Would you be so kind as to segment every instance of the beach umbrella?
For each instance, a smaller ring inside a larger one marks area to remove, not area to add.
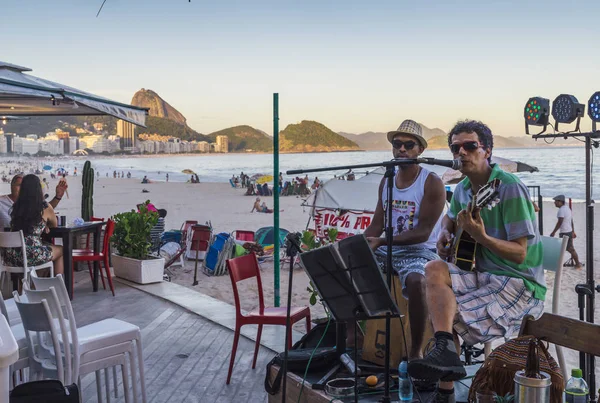
[[[263,175],[256,179],[256,183],[261,184],[274,181],[273,180],[273,176],[271,175]]]
[[[189,169],[185,169],[181,171],[183,172],[182,173],[191,175],[194,174],[195,174],[195,172]]]
[[[498,157],[493,156],[491,162],[499,165],[505,171],[510,173],[525,172],[537,172],[540,170],[536,167],[520,161],[514,161],[509,159]],[[459,171],[448,169],[443,173],[442,177],[442,181],[446,184],[450,184],[457,183],[463,179],[464,175]]]
[[[50,171],[52,168],[53,167],[49,165],[45,165],[43,168],[43,170]]]

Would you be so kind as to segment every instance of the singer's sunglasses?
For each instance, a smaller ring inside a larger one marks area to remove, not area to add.
[[[417,143],[414,141],[410,141],[392,140],[392,145],[394,149],[399,149],[403,146],[407,151],[413,149]]]
[[[451,144],[450,149],[453,154],[458,154],[461,148],[464,148],[464,150],[469,152],[474,151],[481,147],[483,147],[484,146],[480,145],[478,141],[465,141],[467,142]]]

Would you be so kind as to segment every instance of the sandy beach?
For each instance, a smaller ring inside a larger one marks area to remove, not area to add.
[[[166,229],[179,229],[185,220],[193,219],[203,223],[210,220],[216,232],[231,232],[235,230],[253,230],[273,224],[273,214],[250,213],[254,197],[243,195],[245,190],[232,188],[229,184],[213,183],[161,183],[141,184],[139,179],[111,179],[101,178],[95,183],[94,196],[94,215],[100,217],[109,217],[117,213],[135,208],[136,204],[147,200],[168,211]],[[199,274],[200,284],[192,287],[194,262],[188,260],[184,268],[175,267],[173,281],[202,293],[233,304],[230,280],[228,276],[212,277]],[[293,196],[280,198],[280,226],[291,231],[301,231],[306,227],[309,210],[301,206],[301,198]],[[565,267],[561,289],[561,315],[578,318],[577,296],[574,291],[574,285],[585,282],[585,271]],[[80,215],[81,191],[81,177],[69,177],[69,198],[64,198],[56,209],[61,215],[66,215],[69,222]],[[585,211],[583,203],[574,203],[573,209],[576,234],[575,245],[581,259],[585,263]],[[297,266],[294,270],[292,301],[294,305],[308,305],[309,294],[306,290],[309,281],[303,270]],[[261,267],[266,304],[273,304],[274,298],[273,262],[266,262]],[[550,234],[556,222],[556,209],[550,200],[544,203],[544,234]],[[253,309],[258,301],[250,296],[256,295],[256,285],[242,282],[241,291],[248,297],[243,301],[244,309]],[[288,263],[283,263],[280,278],[281,302],[284,306],[287,297]],[[567,357],[569,367],[578,367],[578,355],[574,352],[568,352]],[[318,304],[311,308],[313,318],[324,316],[323,308]],[[547,293],[546,310],[550,310],[553,297],[551,287]],[[49,195],[53,196],[57,180],[47,179],[50,183]],[[0,193],[10,193],[9,184],[0,184]],[[273,208],[273,197],[263,197],[268,206]],[[553,272],[546,275],[548,285],[553,283]],[[600,274],[599,256],[596,252],[596,272]],[[596,316],[600,318],[600,304],[596,298]],[[600,246],[600,236],[596,233],[594,243]],[[595,211],[596,220],[600,224],[600,211]],[[147,189],[149,193],[142,193],[142,189]],[[301,325],[297,330],[303,330]]]

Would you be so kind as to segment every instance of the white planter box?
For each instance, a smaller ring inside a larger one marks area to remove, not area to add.
[[[119,256],[121,255],[112,254],[112,260],[115,276],[141,284],[155,283],[163,281],[164,267],[164,258],[159,258],[144,260],[140,260]]]

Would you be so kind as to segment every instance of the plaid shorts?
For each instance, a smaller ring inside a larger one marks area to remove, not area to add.
[[[394,251],[392,257],[392,265],[399,278],[402,289],[403,296],[407,299],[406,286],[406,279],[411,273],[416,273],[424,277],[425,273],[424,266],[430,261],[439,259],[439,256],[432,250],[424,248],[412,247],[394,247]],[[387,254],[384,246],[375,251],[376,259],[381,269],[384,269],[387,262]]]
[[[544,308],[544,302],[533,297],[532,292],[527,289],[522,279],[491,274],[483,272],[470,272],[461,270],[453,264],[448,264],[452,283],[452,287],[458,303],[458,309],[453,326],[458,335],[468,344],[472,345],[489,341],[496,338],[503,337],[508,338],[519,331],[522,320],[526,315],[532,315],[536,320],[542,315]]]

